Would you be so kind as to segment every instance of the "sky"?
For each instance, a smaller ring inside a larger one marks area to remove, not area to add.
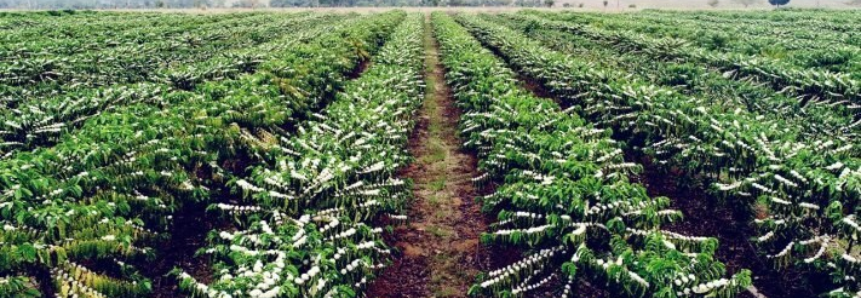
[[[621,7],[625,8],[632,4],[637,5],[638,8],[665,8],[688,9],[711,9],[706,0],[609,0],[609,8],[615,8],[618,1]],[[843,8],[850,7],[844,4],[850,0],[790,0],[789,7],[809,8],[818,7]],[[570,3],[575,6],[582,2],[586,8],[599,9],[603,9],[603,0],[556,0],[560,3]],[[744,8],[732,0],[719,0],[718,9],[722,8],[726,9],[731,8]],[[761,8],[765,8],[769,7],[767,0],[762,0],[759,4],[754,6]]]

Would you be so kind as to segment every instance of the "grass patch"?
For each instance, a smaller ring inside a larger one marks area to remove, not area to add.
[[[441,198],[437,195],[434,194],[429,197],[427,201],[429,206],[430,206],[435,209],[439,209],[438,208],[442,203]]]
[[[433,191],[437,192],[442,190],[445,188],[447,179],[445,178],[447,177],[441,177],[429,184],[429,188]]]
[[[452,235],[453,233],[452,231],[442,228],[438,226],[428,226],[427,231],[437,237],[444,238]]]
[[[451,211],[449,210],[438,209],[434,214],[434,217],[438,219],[444,219],[448,216],[450,215]]]
[[[444,161],[448,155],[447,151],[445,147],[442,143],[442,140],[431,137],[427,143],[428,154],[420,157],[419,161],[424,164],[430,164]]]

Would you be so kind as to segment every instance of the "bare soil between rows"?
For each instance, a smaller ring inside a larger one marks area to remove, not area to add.
[[[381,272],[368,290],[367,297],[388,298],[449,297],[465,297],[477,274],[509,263],[518,256],[518,252],[480,244],[479,238],[492,219],[481,212],[480,204],[474,200],[477,196],[491,192],[492,188],[478,190],[470,179],[478,175],[476,154],[460,149],[461,140],[457,137],[457,126],[461,112],[455,105],[452,93],[445,83],[445,71],[439,62],[438,45],[434,39],[428,18],[425,30],[425,45],[427,53],[425,75],[428,86],[425,102],[419,112],[416,126],[410,138],[408,151],[416,160],[401,172],[400,177],[412,180],[414,199],[408,211],[409,223],[396,228],[388,240],[397,250],[394,263]]]

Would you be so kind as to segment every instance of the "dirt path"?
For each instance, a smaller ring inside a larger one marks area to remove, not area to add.
[[[451,91],[444,81],[444,70],[439,62],[438,46],[433,36],[428,17],[425,28],[426,68],[426,98],[419,112],[419,120],[410,141],[409,152],[416,159],[400,176],[414,181],[413,190],[415,197],[408,212],[410,224],[397,228],[391,240],[400,252],[395,262],[380,274],[368,292],[368,296],[377,298],[466,297],[466,293],[479,270],[487,270],[489,258],[479,243],[479,236],[487,227],[486,220],[474,198],[480,194],[469,179],[478,175],[475,156],[459,150],[460,144],[456,131],[460,112],[454,105]]]

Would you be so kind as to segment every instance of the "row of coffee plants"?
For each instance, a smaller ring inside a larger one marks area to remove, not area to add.
[[[191,64],[169,67],[152,76],[152,82],[127,85],[122,84],[100,88],[82,88],[78,90],[51,94],[16,104],[12,107],[0,111],[0,115],[4,120],[0,125],[0,133],[3,141],[0,145],[0,153],[9,158],[13,152],[32,149],[55,144],[66,134],[76,129],[90,117],[128,105],[141,103],[153,105],[154,110],[185,101],[184,95],[206,82],[212,82],[237,78],[244,74],[256,72],[260,67],[268,67],[262,62],[277,60],[279,56],[289,52],[292,46],[318,36],[333,27],[326,25],[334,20],[336,16],[311,16],[292,20],[292,28],[308,27],[307,29],[285,34],[275,40],[261,45],[224,53],[218,57]],[[340,17],[339,26],[347,26],[351,16]]]
[[[112,47],[132,44],[135,40],[150,41],[154,32],[164,32],[164,36],[169,38],[178,35],[182,35],[185,29],[193,28],[198,29],[214,24],[236,25],[236,22],[259,14],[202,15],[182,14],[148,13],[131,14],[103,12],[81,13],[59,16],[51,16],[34,12],[26,13],[22,12],[20,17],[4,16],[0,17],[0,28],[3,32],[2,38],[4,42],[0,47],[0,58],[5,61],[15,58],[42,57],[78,54],[89,51],[97,51]]]
[[[409,162],[406,150],[407,139],[413,126],[413,116],[423,97],[422,67],[423,63],[422,31],[423,17],[411,14],[396,30],[381,52],[374,57],[372,65],[359,79],[350,82],[331,104],[313,120],[302,123],[295,137],[272,132],[260,136],[246,135],[246,142],[259,144],[268,163],[253,167],[250,177],[234,180],[233,185],[241,198],[236,203],[216,205],[215,209],[242,222],[239,228],[213,232],[211,244],[202,251],[216,260],[214,279],[210,283],[199,282],[187,273],[180,273],[182,287],[196,297],[355,297],[388,257],[389,251],[381,237],[386,225],[404,219],[399,213],[410,192],[407,183],[395,177],[395,172]]]
[[[177,89],[190,89],[202,81],[216,79],[233,78],[244,73],[253,72],[260,62],[266,60],[264,46],[278,43],[293,38],[298,28],[310,28],[334,20],[335,16],[320,14],[306,14],[284,15],[275,14],[246,18],[224,17],[232,21],[194,26],[194,21],[189,24],[149,28],[139,36],[101,50],[94,50],[81,55],[86,57],[47,54],[43,57],[27,58],[10,57],[9,61],[0,63],[0,68],[7,67],[7,76],[0,80],[0,104],[9,109],[3,109],[6,117],[14,125],[28,126],[28,119],[34,114],[53,114],[64,109],[62,103],[102,97],[104,93],[110,93],[125,89],[151,89],[151,84],[167,85]],[[41,60],[33,67],[27,66],[31,60]],[[180,27],[182,34],[168,34]],[[7,81],[23,79],[19,82]]]
[[[861,163],[856,158],[858,150],[852,142],[824,138],[805,140],[795,127],[780,127],[778,119],[770,119],[741,110],[712,105],[702,99],[688,97],[666,88],[659,87],[608,67],[550,50],[514,31],[479,19],[459,17],[460,21],[480,40],[503,56],[520,71],[537,81],[551,93],[567,103],[579,107],[582,114],[602,127],[616,129],[618,137],[635,146],[642,142],[646,151],[662,165],[679,167],[689,177],[715,183],[715,189],[736,207],[753,215],[754,204],[764,209],[757,220],[760,235],[756,240],[770,259],[783,266],[793,264],[825,270],[832,275],[839,289],[832,293],[836,297],[847,297],[859,292],[858,274],[859,264],[855,241],[860,231],[856,222],[861,194]]]
[[[539,13],[541,16],[563,21],[556,29],[563,30],[597,40],[624,51],[634,51],[641,52],[657,59],[695,62],[723,70],[727,75],[742,79],[752,79],[767,83],[777,90],[807,97],[813,100],[825,100],[857,105],[861,104],[861,79],[854,77],[852,73],[838,72],[800,67],[779,59],[763,56],[757,56],[731,51],[727,52],[717,51],[691,44],[686,40],[669,37],[662,38],[627,30],[609,30],[586,24],[578,24],[571,22],[572,18],[562,15]]]
[[[786,9],[775,11],[703,11],[693,14],[682,13],[677,11],[646,11],[641,14],[647,17],[662,17],[683,20],[698,20],[711,23],[732,23],[741,25],[756,24],[763,22],[768,22],[773,25],[779,27],[778,30],[793,26],[804,29],[816,29],[847,33],[842,41],[850,45],[861,45],[861,41],[856,38],[861,27],[859,15],[853,10],[796,10]]]
[[[221,77],[241,72],[255,67],[265,52],[255,50],[267,44],[274,43],[286,37],[290,38],[298,28],[311,28],[325,16],[331,21],[334,17],[323,14],[277,15],[238,19],[232,22],[245,21],[249,23],[231,24],[216,23],[197,27],[175,26],[189,30],[177,36],[159,37],[159,31],[171,31],[172,27],[165,28],[158,26],[137,40],[133,39],[125,43],[79,55],[68,56],[48,54],[44,57],[24,58],[12,58],[0,66],[8,68],[0,86],[0,98],[6,107],[14,108],[23,103],[36,102],[54,97],[61,97],[67,94],[72,98],[85,96],[94,89],[144,82],[157,82],[172,83],[178,88],[193,87],[175,79],[177,75],[181,78],[192,70],[200,76]],[[230,25],[234,28],[227,29],[223,25]]]
[[[656,37],[669,37],[678,38],[689,42],[695,46],[723,52],[732,52],[754,56],[760,56],[781,60],[798,67],[847,73],[857,78],[858,64],[861,60],[861,50],[857,34],[852,32],[824,30],[819,27],[809,27],[783,24],[757,18],[761,13],[749,13],[747,17],[740,16],[728,18],[722,18],[724,22],[710,22],[697,18],[693,19],[677,18],[668,15],[632,14],[622,16],[584,15],[576,19],[580,22],[597,25],[609,30],[630,30]],[[746,19],[746,23],[742,25],[735,21]]]
[[[758,121],[773,121],[777,119],[786,125],[809,128],[810,132],[802,136],[805,139],[822,140],[819,142],[826,142],[833,138],[838,138],[849,143],[856,142],[857,134],[853,131],[858,129],[844,124],[852,120],[834,116],[826,110],[820,110],[814,109],[820,106],[808,106],[804,108],[787,109],[783,112],[775,113],[775,110],[763,109],[753,109],[750,111],[756,113]],[[845,213],[850,215],[846,217],[839,216],[833,220],[841,220],[837,224],[849,230],[841,237],[849,237],[842,240],[837,240],[838,246],[845,246],[845,248],[838,249],[831,251],[827,251],[826,245],[820,246],[816,252],[823,254],[836,254],[841,257],[850,257],[850,262],[842,264],[846,266],[852,266],[851,260],[855,258],[851,252],[855,250],[854,245],[854,234],[858,231],[854,231],[853,225],[855,218],[852,214],[852,205],[847,206],[851,210]],[[628,63],[634,64],[641,63],[645,66],[637,66],[635,71],[625,68],[621,69],[623,72],[638,73],[632,76],[645,81],[652,79],[653,83],[662,81],[661,76],[664,78],[670,78],[674,76],[673,72],[679,68],[672,68],[667,71],[659,71],[655,74],[649,74],[653,70],[648,69],[661,69],[666,62],[650,63],[645,60],[639,58],[634,53]],[[766,185],[778,189],[786,185],[778,177],[774,177],[766,181],[771,184],[756,180],[749,179],[745,181],[746,186],[737,189],[733,186],[743,186],[739,183],[730,181],[717,185],[719,191],[726,191],[747,197],[761,191],[763,191],[752,184]],[[571,49],[580,56],[586,55],[590,57],[591,61],[595,61],[602,67],[608,67],[604,60],[614,60],[612,55],[603,55],[597,58],[590,54],[596,51],[587,47],[581,47],[585,44],[581,39],[566,33],[555,37],[567,40],[571,40],[570,47],[564,47],[564,49]],[[773,198],[786,196],[793,197],[816,197],[808,195],[809,188],[803,188],[799,191],[787,191],[781,190],[777,192],[769,193],[767,197],[759,198],[766,201],[771,200],[774,201],[762,205],[775,204],[778,210],[787,203]],[[732,102],[731,100],[725,100],[719,96],[710,96],[712,93],[702,92],[690,92],[689,89],[686,95],[701,98],[711,99],[710,105],[725,105]],[[717,89],[722,83],[726,83],[723,78],[718,76],[709,80],[704,80],[704,76],[698,76],[699,80],[703,81],[695,83],[702,86],[696,89],[712,90]],[[814,223],[809,227],[795,227],[801,229],[819,229],[822,214],[811,214],[809,218],[799,220],[799,222],[809,221]],[[554,40],[545,35],[537,34],[533,34],[529,28],[526,32],[532,37],[541,40],[543,44],[548,44],[552,47],[557,48],[553,45],[559,45],[559,40]],[[838,270],[834,277],[838,280],[848,278],[852,279],[854,269],[835,268]],[[764,104],[768,104],[781,97],[777,96],[770,97],[765,96],[752,99],[752,103]],[[766,228],[761,234],[767,236],[758,241],[770,240],[772,235],[775,233],[781,234],[782,229]],[[841,198],[845,200],[853,201],[850,187],[850,194],[848,198],[840,194],[816,194],[833,198]],[[831,130],[819,125],[823,123],[830,123],[834,125]],[[778,258],[779,265],[788,265],[787,260]],[[528,23],[537,21],[529,18],[514,18],[524,20]],[[514,27],[524,27],[524,24],[516,24],[516,22],[505,22],[514,25]],[[685,88],[677,88],[676,90],[686,91],[691,86],[685,86]],[[832,165],[841,162],[839,159],[830,161]],[[768,166],[782,168],[782,165],[769,164]],[[782,210],[783,213],[796,212],[791,209],[787,210]],[[759,218],[758,222],[763,223],[768,222],[763,218]],[[786,246],[779,246],[776,248],[782,248],[781,252],[786,251]],[[618,67],[624,63],[609,63]],[[533,28],[537,26],[533,24],[525,27]],[[731,88],[736,91],[743,90],[742,88]],[[780,102],[780,106],[792,106],[783,104],[786,102]],[[804,259],[807,263],[812,262],[812,259]],[[791,169],[789,173],[783,173],[783,175],[792,175]],[[843,180],[851,184],[852,178],[847,180]],[[823,202],[824,198],[818,198],[819,202]],[[824,231],[818,231],[815,233],[828,233]],[[825,262],[824,266],[831,266]],[[769,161],[775,163],[781,161]],[[648,74],[643,76],[640,73]],[[850,254],[843,254],[848,251]],[[794,119],[791,121],[786,121],[789,119]],[[843,221],[845,218],[849,222]],[[789,147],[787,144],[783,147]]]
[[[347,25],[334,24],[307,43],[295,43],[263,63],[258,72],[229,80],[205,83],[184,95],[177,104],[159,108],[146,104],[125,105],[90,118],[80,128],[53,147],[18,153],[0,163],[0,183],[4,192],[0,195],[0,219],[4,227],[0,234],[0,274],[36,278],[42,287],[53,287],[58,297],[142,297],[151,291],[150,282],[135,269],[164,253],[156,249],[171,237],[168,232],[176,212],[183,212],[192,205],[227,203],[218,201],[228,198],[231,187],[225,183],[246,172],[235,161],[255,162],[263,158],[255,153],[266,144],[245,143],[247,133],[261,130],[289,130],[322,106],[348,79],[348,75],[377,50],[404,17],[404,12],[391,12],[347,21]]]
[[[850,141],[857,139],[861,130],[861,120],[855,120],[855,115],[861,106],[853,110],[847,105],[835,103],[809,102],[777,92],[768,87],[746,81],[728,78],[720,72],[692,63],[656,60],[638,53],[620,52],[587,38],[577,35],[552,29],[553,25],[544,25],[548,21],[532,16],[517,14],[513,14],[502,17],[488,17],[488,19],[519,30],[531,38],[539,41],[544,45],[558,51],[570,54],[592,61],[602,68],[614,68],[656,85],[660,85],[675,89],[687,96],[707,100],[710,105],[725,106],[725,109],[743,109],[753,113],[781,120],[785,126],[796,126],[805,137],[823,137],[838,138]]]
[[[298,27],[295,20],[306,18],[308,14],[265,14],[246,18],[201,24],[194,22],[175,24],[170,27],[158,26],[146,28],[147,32],[137,32],[138,36],[126,41],[104,42],[105,46],[100,49],[91,49],[74,55],[56,54],[48,54],[44,56],[26,57],[27,54],[10,55],[0,62],[0,81],[6,88],[20,87],[12,90],[22,90],[47,92],[65,87],[82,85],[91,86],[138,82],[152,79],[152,73],[158,68],[201,61],[220,56],[227,50],[256,45],[278,37]],[[55,41],[47,39],[49,43]]]
[[[718,242],[712,238],[686,236],[662,230],[660,225],[681,219],[680,212],[667,208],[671,201],[664,197],[649,197],[643,186],[629,181],[628,175],[641,169],[639,165],[625,161],[618,145],[609,138],[611,131],[595,128],[568,110],[563,110],[551,100],[537,98],[517,85],[515,74],[447,15],[437,12],[433,16],[434,32],[441,46],[442,61],[448,72],[446,79],[453,89],[459,106],[465,111],[460,126],[468,148],[476,150],[480,158],[480,168],[485,174],[475,180],[480,183],[499,182],[496,192],[482,199],[485,210],[498,212],[500,218],[482,240],[524,247],[528,252],[524,258],[480,277],[479,283],[471,288],[472,294],[485,294],[496,297],[521,297],[559,279],[559,297],[577,296],[576,288],[579,281],[587,281],[618,296],[633,297],[732,297],[751,282],[749,272],[743,271],[732,277],[725,277],[724,266],[713,257]]]

